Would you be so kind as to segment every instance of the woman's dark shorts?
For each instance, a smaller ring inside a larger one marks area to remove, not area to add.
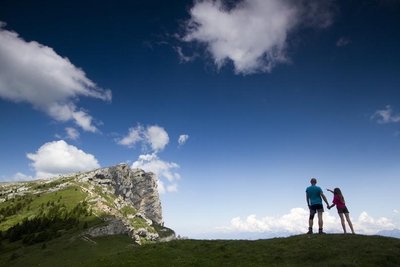
[[[337,208],[337,210],[339,214],[342,213],[349,213],[349,209],[348,211],[347,207],[343,207],[345,208]]]

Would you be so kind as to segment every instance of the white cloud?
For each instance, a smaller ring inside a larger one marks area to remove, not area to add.
[[[93,124],[93,119],[87,112],[77,107],[74,103],[80,96],[92,97],[106,101],[111,101],[111,91],[100,88],[92,81],[86,77],[84,71],[78,68],[71,63],[68,58],[64,58],[59,55],[51,48],[34,41],[28,42],[19,37],[17,33],[3,29],[5,24],[0,22],[0,97],[9,101],[30,103],[35,108],[45,112],[54,119],[60,121],[72,121],[85,131],[96,132],[97,128]]]
[[[34,177],[27,175],[24,174],[20,172],[18,172],[10,179],[13,181],[24,181],[33,180],[34,178]]]
[[[79,138],[80,134],[76,129],[71,127],[66,127],[68,128],[65,128],[67,134],[67,138],[73,140],[75,140]]]
[[[171,192],[176,192],[178,189],[177,181],[181,178],[180,174],[174,171],[180,167],[177,163],[164,161],[158,157],[158,153],[164,149],[169,142],[169,137],[164,128],[156,125],[149,126],[145,128],[139,124],[137,127],[130,128],[128,134],[124,137],[116,141],[118,144],[133,147],[136,143],[141,143],[144,150],[150,149],[153,153],[140,155],[138,159],[130,166],[133,168],[139,168],[147,172],[152,172],[157,176],[158,182],[158,189],[160,193]]]
[[[32,161],[31,166],[36,170],[36,178],[49,178],[61,174],[65,174],[82,171],[89,171],[100,167],[100,166],[97,160],[94,156],[83,151],[74,146],[68,144],[62,140],[49,142],[43,145],[34,153],[28,153],[27,156]]]
[[[137,143],[142,142],[143,146],[150,146],[151,150],[155,152],[162,151],[169,142],[169,138],[168,134],[165,129],[157,125],[149,126],[145,129],[143,126],[139,125],[136,127],[130,128],[128,134],[124,137],[116,141],[118,144],[127,146],[132,147]]]
[[[259,218],[255,215],[250,215],[244,219],[237,217],[232,219],[229,226],[219,227],[218,230],[225,232],[248,232],[271,233],[301,234],[307,232],[308,224],[309,211],[302,208],[292,208],[289,213],[279,217],[268,217]],[[366,212],[362,212],[357,220],[352,219],[354,227],[356,233],[361,234],[375,234],[379,231],[384,230],[388,230],[396,228],[392,221],[384,217],[376,219],[369,216]],[[339,217],[335,211],[324,212],[323,218],[324,222],[324,230],[328,232],[335,232],[340,233],[343,231],[341,225]],[[317,227],[317,218],[314,218],[314,228]],[[348,224],[347,229],[349,230]]]
[[[177,186],[176,181],[180,179],[180,175],[174,170],[179,168],[179,165],[173,162],[167,162],[162,160],[158,157],[156,153],[151,154],[140,155],[137,161],[134,162],[131,167],[134,168],[138,168],[142,169],[147,172],[153,172],[158,177],[159,181],[159,193],[169,192],[173,192],[177,191]],[[169,182],[169,185],[165,186],[165,182]]]
[[[266,217],[258,219],[256,215],[250,215],[246,218],[244,220],[239,217],[233,218],[231,222],[230,226],[220,228],[224,230],[244,232],[282,232],[301,233],[306,230],[307,219],[309,215],[308,211],[301,208],[292,208],[289,214],[284,215],[281,217]],[[304,224],[300,224],[299,221],[304,221]]]
[[[154,125],[156,126],[152,126],[148,127],[146,132],[145,133],[146,138],[148,142],[151,146],[154,152],[155,151],[160,151],[164,149],[165,147],[169,142],[169,137],[167,133],[164,128]]]
[[[128,130],[128,134],[124,137],[117,141],[118,144],[123,145],[130,147],[132,147],[137,143],[143,140],[143,138],[142,136],[144,131],[143,127],[139,125],[140,126],[134,127],[136,128],[131,128]]]
[[[355,231],[359,233],[370,234],[375,234],[380,231],[385,230],[391,230],[398,227],[389,219],[385,217],[381,217],[377,219],[375,219],[367,214],[368,213],[364,211],[359,215],[358,219],[354,224]]]
[[[166,190],[164,184],[161,180],[158,179],[157,181],[157,185],[158,191],[161,195],[162,194],[166,193]]]
[[[204,45],[219,69],[229,60],[233,62],[236,73],[247,74],[258,72],[270,72],[277,64],[288,62],[287,52],[288,40],[288,35],[299,26],[326,27],[332,23],[332,14],[329,8],[331,1],[320,1],[304,0],[300,1],[284,0],[243,0],[234,5],[228,6],[229,2],[221,0],[205,0],[196,2],[190,11],[190,17],[186,25],[186,33],[181,39],[186,42],[197,42]]]
[[[174,183],[167,186],[167,192],[176,192],[178,191],[178,187],[177,183]]]
[[[386,109],[378,110],[371,116],[371,119],[376,119],[377,122],[382,124],[391,123],[396,123],[400,122],[400,114],[393,114],[393,110],[391,106],[389,105],[388,105],[384,108]]]
[[[181,146],[185,144],[189,137],[189,135],[185,134],[181,135],[180,135],[178,139],[178,144]]]
[[[176,47],[174,47],[174,49],[177,53],[180,59],[181,63],[189,62],[194,60],[198,55],[197,54],[191,55],[193,56],[188,56],[183,53],[182,48],[183,47],[178,46]]]

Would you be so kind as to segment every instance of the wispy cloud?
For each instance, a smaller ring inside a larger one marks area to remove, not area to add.
[[[379,123],[383,124],[390,123],[399,123],[400,121],[400,114],[395,114],[393,111],[392,107],[389,105],[388,105],[384,108],[386,109],[378,110],[371,116],[371,119],[375,120]]]
[[[94,82],[87,78],[83,70],[73,65],[68,58],[64,58],[59,55],[50,47],[41,44],[35,41],[26,41],[20,37],[17,33],[10,31],[4,29],[6,23],[0,23],[0,97],[4,99],[18,103],[23,102],[31,104],[35,108],[45,112],[55,120],[64,122],[71,121],[86,131],[93,132],[99,131],[93,123],[93,117],[85,110],[76,106],[77,99],[82,96],[96,98],[105,101],[111,101],[111,91],[100,88]]]
[[[67,136],[67,138],[72,140],[76,140],[78,139],[80,135],[79,131],[74,128],[70,127],[66,127],[68,128],[65,128]]]
[[[228,226],[220,227],[218,229],[219,231],[228,232],[243,232],[276,233],[299,234],[307,232],[309,211],[302,208],[292,208],[289,213],[279,217],[271,217],[267,216],[259,219],[256,215],[250,215],[243,219],[239,217],[233,218]],[[370,216],[364,210],[357,219],[352,219],[355,231],[360,234],[375,234],[382,230],[390,230],[398,227],[390,219],[383,217],[376,219]],[[340,233],[343,231],[341,225],[338,215],[333,212],[324,212],[324,229],[328,232],[336,232]]]
[[[133,147],[139,142],[143,140],[143,136],[144,130],[142,126],[139,125],[136,127],[129,128],[128,133],[127,135],[117,140],[117,143],[131,148]]]
[[[185,144],[189,138],[189,135],[185,134],[183,134],[179,136],[178,141],[179,146],[181,146]]]
[[[236,74],[249,74],[257,72],[269,72],[278,64],[288,62],[287,51],[289,34],[300,26],[325,28],[332,23],[333,17],[330,7],[332,1],[319,1],[305,0],[299,1],[283,0],[247,0],[239,1],[235,3],[219,0],[205,0],[203,1],[196,1],[190,11],[190,18],[186,23],[186,31],[181,40],[188,43],[195,42],[203,44],[219,69],[229,60],[233,62]]]
[[[174,47],[174,49],[177,53],[182,64],[183,63],[189,62],[194,60],[198,55],[196,54],[190,56],[185,54],[184,53],[182,49],[183,48],[179,46],[175,46],[177,47]]]
[[[32,160],[31,166],[33,167],[36,172],[36,178],[49,178],[61,174],[65,174],[82,171],[89,171],[100,167],[100,166],[96,158],[91,154],[86,153],[74,146],[70,145],[63,140],[48,142],[43,145],[34,153],[28,153],[27,155],[28,159]]]
[[[349,38],[345,37],[341,37],[337,40],[336,45],[338,47],[343,47],[348,45],[352,42],[351,41]]]

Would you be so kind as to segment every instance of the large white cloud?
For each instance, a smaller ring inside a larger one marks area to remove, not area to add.
[[[162,151],[169,142],[169,138],[168,134],[165,129],[157,125],[149,126],[146,128],[140,125],[130,128],[127,135],[117,141],[118,144],[130,147],[132,147],[136,144],[141,142],[143,146],[149,146],[153,152],[157,152]]]
[[[198,42],[204,44],[219,69],[229,60],[233,62],[236,73],[247,74],[257,72],[270,72],[275,65],[288,61],[287,53],[288,35],[299,26],[326,27],[332,23],[332,14],[329,8],[331,1],[296,0],[242,0],[233,5],[226,1],[220,0],[205,0],[196,2],[190,11],[190,18],[186,25],[186,32],[182,39],[186,42]]]
[[[66,58],[61,57],[51,48],[34,41],[27,42],[16,33],[4,29],[4,23],[0,23],[0,98],[6,99],[15,102],[24,102],[32,104],[35,108],[43,111],[56,120],[61,121],[73,121],[85,131],[95,132],[98,129],[93,124],[93,118],[84,110],[76,106],[74,102],[81,96],[91,97],[107,101],[111,100],[111,91],[99,88],[96,84],[86,77],[85,72],[75,66]]]
[[[179,166],[177,163],[164,161],[159,158],[156,153],[150,154],[140,155],[137,161],[134,162],[131,167],[134,168],[139,168],[145,170],[143,171],[152,172],[158,177],[159,181],[158,185],[160,193],[171,192],[177,192],[177,182],[180,178],[180,174],[174,170],[179,168]],[[167,186],[164,184],[167,183]]]
[[[292,208],[289,213],[279,217],[271,217],[267,216],[259,219],[256,215],[250,215],[246,218],[243,219],[239,217],[233,218],[228,226],[219,227],[218,230],[225,232],[250,232],[269,233],[271,234],[276,233],[280,234],[284,233],[291,234],[299,234],[307,232],[309,211],[302,208]],[[375,234],[382,230],[391,230],[398,227],[390,219],[383,217],[376,219],[370,216],[366,212],[362,212],[356,220],[352,217],[352,223],[357,234]],[[331,232],[340,233],[343,231],[339,217],[334,210],[324,213],[324,231]],[[317,218],[315,218],[314,227],[317,227]],[[348,224],[347,229],[349,230]]]
[[[32,161],[31,166],[36,170],[36,178],[49,178],[61,174],[65,174],[83,171],[89,171],[100,167],[100,166],[96,158],[91,154],[86,153],[74,146],[68,144],[62,140],[49,142],[43,145],[34,153],[28,153],[27,156]]]

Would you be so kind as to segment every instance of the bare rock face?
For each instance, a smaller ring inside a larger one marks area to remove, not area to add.
[[[86,233],[93,237],[110,235],[123,234],[127,234],[129,233],[128,229],[123,223],[123,222],[117,219],[114,219],[109,221],[106,225],[90,229]]]
[[[111,192],[117,196],[121,196],[124,200],[131,203],[135,209],[136,209],[147,218],[160,225],[163,225],[161,202],[159,196],[157,185],[157,179],[155,174],[138,169],[132,169],[126,164],[119,164],[119,165],[107,168],[100,169],[90,172],[82,174],[80,179],[87,180],[97,185],[108,188],[114,192]]]

